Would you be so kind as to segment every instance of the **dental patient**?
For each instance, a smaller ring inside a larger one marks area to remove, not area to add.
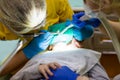
[[[49,45],[48,50],[41,53],[40,53],[32,58],[23,68],[14,75],[12,77],[10,80],[109,80],[109,78],[103,67],[101,65],[99,61],[100,57],[101,57],[101,53],[88,49],[82,48],[83,44],[82,46],[83,41],[89,38],[93,35],[94,31],[92,26],[90,25],[85,25],[84,27],[80,27],[80,28],[72,22],[70,21],[66,21],[66,22],[53,25],[48,30],[53,36],[51,40],[50,47]],[[40,34],[43,35],[45,34]]]

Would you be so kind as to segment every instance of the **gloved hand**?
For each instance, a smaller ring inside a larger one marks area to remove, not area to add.
[[[76,80],[78,75],[79,74],[77,74],[70,69],[66,66],[62,66],[61,68],[57,68],[56,70],[51,70],[54,75],[53,76],[49,76],[49,80]]]
[[[95,28],[98,27],[100,25],[100,21],[97,18],[91,18],[89,20],[86,20],[86,21],[80,21],[80,17],[81,17],[86,14],[84,12],[77,13],[73,15],[73,20],[72,21],[75,24],[78,25],[79,27],[81,27],[81,25],[83,26],[85,26],[85,25],[92,25]],[[80,25],[81,24],[81,25]]]
[[[91,25],[95,28],[99,26],[100,25],[100,21],[96,18],[90,18],[89,20],[83,21],[81,21],[81,24],[84,22],[87,24],[85,25]],[[83,12],[79,12],[81,13],[77,13],[73,15],[73,21],[77,21],[80,20],[80,16],[81,17],[86,14]]]
[[[33,39],[23,50],[24,53],[28,59],[32,58],[34,56],[38,53],[43,51],[46,50],[46,49],[49,45],[51,41],[53,36],[50,32],[43,30],[39,31],[45,34],[41,34]]]

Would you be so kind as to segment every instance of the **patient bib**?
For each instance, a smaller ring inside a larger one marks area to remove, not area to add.
[[[93,68],[96,63],[98,63],[101,56],[101,53],[88,49],[78,48],[80,49],[75,48],[77,49],[66,51],[49,51],[42,54],[39,54],[34,57],[30,60],[37,62],[36,61],[42,64],[47,63],[56,62],[63,66],[68,66],[71,70],[75,71],[81,75],[85,74],[86,73],[92,68]]]

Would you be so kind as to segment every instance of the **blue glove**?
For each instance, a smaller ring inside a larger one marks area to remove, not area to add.
[[[97,18],[92,18],[86,21],[85,22],[89,25],[91,25],[95,28],[99,27],[101,23]]]
[[[73,24],[75,27],[75,28],[79,29],[83,28],[86,24],[86,22],[85,21],[81,21],[78,19],[84,15],[84,13],[82,12],[78,13],[73,15],[73,19],[71,21],[69,20],[66,21],[66,26],[71,25],[69,24]]]
[[[81,13],[77,13],[73,15],[73,20],[69,21],[71,20],[67,20],[66,22],[66,26],[68,26],[72,24],[73,26],[73,35],[76,40],[81,41],[82,41],[91,37],[94,31],[93,26],[95,28],[99,26],[100,25],[100,21],[96,18],[92,18],[88,20],[84,21],[80,21],[80,17],[84,16],[86,14],[83,12],[79,12]]]
[[[81,13],[77,13],[73,15],[73,19],[72,22],[77,22],[75,24],[79,25],[84,23],[86,25],[91,25],[95,28],[99,26],[101,23],[97,18],[90,18],[90,19],[85,21],[81,21],[79,20],[81,16],[82,18],[82,16],[86,14],[83,12],[79,12]],[[82,26],[84,26],[83,24]]]
[[[53,76],[49,76],[49,80],[76,80],[78,75],[79,74],[77,74],[70,69],[66,66],[62,66],[61,68],[57,68],[56,70],[51,69],[51,70],[54,75]]]
[[[46,49],[49,45],[52,39],[53,35],[51,33],[44,30],[39,31],[45,34],[41,34],[33,39],[23,50],[24,53],[28,59],[32,58],[34,56],[38,53],[43,51],[46,50]]]

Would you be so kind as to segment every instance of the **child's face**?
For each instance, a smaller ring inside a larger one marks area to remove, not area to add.
[[[52,48],[53,51],[59,51],[72,50],[77,48],[81,48],[82,46],[82,42],[80,42],[74,39],[72,39],[72,40],[69,44],[63,43],[65,42],[60,42],[54,45]]]

